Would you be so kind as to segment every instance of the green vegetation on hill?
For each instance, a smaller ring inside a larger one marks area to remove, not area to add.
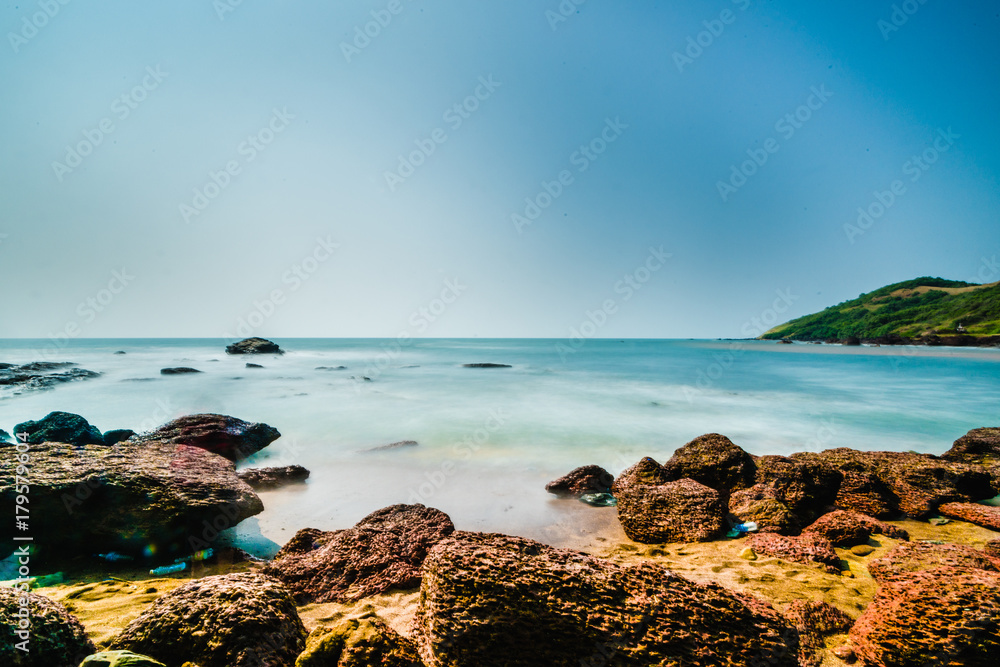
[[[923,277],[890,285],[813,314],[801,317],[773,328],[760,337],[766,339],[789,338],[803,340],[843,339],[848,337],[873,338],[895,334],[905,337],[914,337],[926,334],[955,334],[959,325],[970,335],[1000,335],[1000,283],[983,285],[937,278]]]

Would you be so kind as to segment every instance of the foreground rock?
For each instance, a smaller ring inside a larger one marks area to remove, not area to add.
[[[965,667],[990,667],[997,664],[997,656],[1000,649],[1000,620],[1000,574],[976,569],[940,567],[930,570],[909,573],[883,585],[850,632],[855,652],[867,667],[915,667],[957,665]]]
[[[324,533],[315,529],[303,529],[282,549],[264,571],[285,583],[300,604],[312,602],[347,602],[382,593],[392,588],[413,588],[420,584],[422,565],[430,548],[453,532],[455,528],[449,517],[439,510],[418,504],[389,506],[370,514],[350,529]]]
[[[803,531],[805,533],[814,533],[829,540],[834,546],[846,548],[867,543],[872,534],[881,534],[894,539],[909,540],[909,534],[904,530],[892,525],[859,513],[842,510],[826,513]]]
[[[295,667],[423,667],[414,644],[391,629],[379,618],[373,615],[358,619],[347,618],[330,627],[322,626],[317,628],[306,638],[306,647],[295,663]]]
[[[259,337],[251,337],[238,342],[231,344],[226,347],[226,353],[234,355],[241,354],[285,354],[276,343]]]
[[[258,667],[262,665],[291,665],[304,647],[307,634],[291,597],[280,583],[268,577],[250,573],[238,573],[197,579],[161,597],[123,630],[111,643],[111,648],[129,650],[151,656],[173,667],[191,661],[202,667]]]
[[[756,554],[804,564],[817,565],[833,574],[841,573],[841,562],[829,540],[815,534],[805,533],[796,537],[765,533],[751,535],[747,540],[747,546],[753,550]]]
[[[793,600],[785,610],[784,614],[798,630],[800,639],[800,667],[818,667],[822,664],[818,653],[825,648],[824,637],[847,632],[854,623],[854,619],[840,610],[825,602],[817,601]]]
[[[915,518],[925,518],[937,509],[940,504],[950,502],[973,502],[997,495],[992,485],[993,480],[989,471],[981,466],[945,460],[931,455],[908,452],[865,452],[844,448],[839,448],[816,453],[794,453],[791,458],[798,462],[826,464],[845,473],[851,472],[863,475],[862,479],[878,479],[892,495],[881,499],[891,510],[904,513]],[[846,497],[841,493],[836,499],[840,508],[865,513],[865,509],[850,505]]]
[[[1000,463],[1000,427],[985,427],[971,430],[965,435],[956,440],[953,445],[941,458],[953,461],[985,465]]]
[[[174,420],[149,433],[137,437],[137,441],[148,442],[157,441],[198,447],[220,455],[232,461],[239,461],[263,449],[281,436],[278,430],[266,424],[260,423],[250,423],[234,417],[219,414],[205,413],[185,416]]]
[[[563,667],[586,665],[684,665],[688,667],[769,665],[777,667],[798,666],[798,632],[767,604],[748,596],[740,596],[716,585],[695,584],[651,563],[625,567],[575,551],[556,549],[531,540],[494,534],[458,533],[435,546],[424,565],[417,638],[423,660],[428,667],[536,665]]]
[[[80,664],[80,667],[166,667],[163,663],[148,657],[137,654],[130,651],[105,651],[90,656]]]
[[[19,365],[4,363],[0,363],[0,386],[9,389],[15,394],[28,390],[39,390],[48,389],[64,383],[85,380],[100,377],[101,373],[79,368],[73,368],[77,364],[70,362],[32,362],[27,364]]]
[[[0,587],[0,665],[15,667],[76,667],[85,657],[97,651],[79,621],[61,604],[44,596],[7,587]],[[30,624],[20,637],[17,633],[21,619],[20,602],[21,598],[27,598],[27,613]]]
[[[725,524],[725,505],[719,492],[691,479],[683,479],[658,485],[637,483],[629,486],[616,493],[619,520],[626,534],[633,541],[649,544],[668,542],[690,542],[709,541],[721,535]]]
[[[15,426],[14,430],[16,434],[28,434],[26,439],[29,444],[38,444],[44,442],[59,442],[77,445],[101,445],[105,444],[104,438],[100,430],[92,425],[83,417],[72,413],[55,411],[36,421],[26,421]],[[19,435],[19,440],[24,441],[24,436]]]
[[[614,480],[614,476],[602,467],[595,465],[587,465],[575,469],[560,478],[546,484],[545,490],[561,497],[578,497],[585,494],[594,493],[610,493],[612,484]]]
[[[767,455],[755,459],[756,468],[755,485],[761,485],[772,490],[781,503],[787,507],[794,525],[798,527],[806,526],[822,514],[828,511],[833,503],[843,479],[843,474],[833,466],[820,461],[805,461],[781,456]]]
[[[946,503],[939,506],[938,510],[943,516],[968,522],[996,531],[1000,531],[1000,507],[989,506],[972,503]]]
[[[232,462],[199,448],[159,442],[141,443],[126,441],[114,447],[99,445],[76,446],[63,443],[43,443],[31,447],[31,532],[35,544],[49,554],[63,552],[90,554],[116,551],[140,555],[147,546],[156,547],[161,555],[193,552],[195,542],[211,542],[218,532],[264,510],[260,500],[248,485],[237,478]],[[13,507],[16,495],[15,481],[16,463],[14,457],[0,457],[0,505]]]
[[[676,450],[673,456],[663,466],[668,480],[678,480],[688,478],[722,493],[727,498],[732,491],[748,488],[754,484],[757,468],[751,455],[736,445],[728,437],[714,433],[710,433],[698,437]]]
[[[918,542],[910,543],[905,542],[899,544],[882,557],[871,560],[868,564],[869,573],[878,581],[883,583],[919,572],[942,567],[965,569],[977,569],[992,572],[1000,572],[1000,564],[985,552],[968,546],[952,544],[935,544]]]
[[[256,490],[274,489],[288,484],[304,482],[310,476],[310,471],[299,465],[291,465],[282,467],[254,468],[241,470],[237,474],[239,478]]]

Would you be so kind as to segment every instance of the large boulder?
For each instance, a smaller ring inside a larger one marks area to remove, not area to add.
[[[900,514],[898,497],[890,491],[887,485],[873,473],[868,472],[846,471],[833,503],[841,509],[853,511],[880,519],[887,519],[892,518]]]
[[[23,442],[26,438],[20,434],[27,434],[26,441],[31,444],[39,444],[45,442],[59,442],[77,445],[104,445],[105,441],[100,430],[92,425],[82,416],[66,412],[55,411],[36,421],[26,421],[15,426],[14,433],[18,435],[18,441]]]
[[[367,516],[350,529],[324,533],[311,528],[300,531],[265,568],[266,573],[284,582],[300,604],[311,602],[347,602],[382,593],[392,588],[415,588],[420,582],[422,565],[430,548],[455,531],[453,523],[445,512],[419,505],[401,505],[385,507]]]
[[[729,511],[738,521],[756,523],[760,532],[772,532],[789,535],[798,533],[801,526],[800,518],[785,504],[778,490],[763,484],[756,484],[752,487],[732,493],[729,499]]]
[[[649,544],[668,542],[694,542],[711,540],[724,532],[726,508],[720,492],[690,479],[682,479],[658,485],[635,484],[617,493],[617,506],[619,519],[627,536],[634,541]]]
[[[1000,652],[1000,574],[977,569],[940,567],[933,569],[910,573],[883,585],[850,631],[855,653],[867,667],[929,667],[934,666],[991,667],[997,664],[997,657]]]
[[[556,495],[566,497],[578,497],[583,494],[594,493],[610,493],[612,484],[614,480],[614,476],[603,468],[597,465],[587,465],[575,469],[563,476],[547,484],[545,490]]]
[[[666,472],[660,464],[650,457],[644,457],[640,461],[626,469],[615,479],[612,485],[612,493],[616,496],[628,488],[638,485],[659,485],[670,481]]]
[[[6,667],[75,667],[87,656],[94,653],[96,649],[77,618],[70,613],[63,605],[47,597],[10,587],[0,587],[0,663]]]
[[[769,455],[756,458],[756,470],[755,483],[764,485],[774,489],[783,504],[787,506],[801,526],[807,525],[832,505],[844,475],[832,466],[822,462],[798,460],[781,456]]]
[[[797,666],[798,632],[770,606],[754,598],[738,595],[714,584],[696,584],[650,562],[626,567],[579,552],[553,548],[528,539],[494,534],[457,533],[437,545],[425,561],[418,618],[417,642],[427,667],[537,665],[565,667],[584,665],[685,665],[689,667],[771,665],[775,667]]]
[[[868,452],[842,448],[815,453],[798,453],[791,456],[794,460],[806,463],[815,462],[827,464],[845,473],[852,472],[873,475],[886,485],[896,499],[893,508],[915,518],[925,518],[937,509],[938,505],[948,502],[968,502],[993,497],[992,477],[989,471],[978,465],[952,462],[931,455],[908,452]]]
[[[237,573],[196,579],[160,597],[112,640],[110,648],[129,650],[156,658],[171,667],[178,667],[186,661],[196,662],[200,667],[257,667],[261,665],[290,666],[304,648],[307,634],[291,596],[282,584],[266,576],[252,573]]]
[[[1000,531],[1000,507],[984,505],[973,503],[946,503],[939,506],[938,510],[943,516],[968,522],[996,531]]]
[[[360,618],[344,618],[332,626],[319,626],[306,638],[306,647],[296,661],[295,667],[423,667],[414,644],[394,631],[375,615],[370,615]]]
[[[35,544],[47,555],[65,553],[101,553],[113,550],[140,555],[149,547],[161,555],[187,553],[208,546],[218,532],[264,510],[261,502],[252,489],[237,477],[232,462],[202,449],[183,445],[126,441],[114,447],[99,445],[76,446],[63,443],[43,443],[31,447],[31,533]],[[0,505],[12,508],[16,499],[16,458],[0,457]]]
[[[830,573],[837,574],[841,572],[841,562],[829,540],[815,534],[807,533],[797,536],[786,536],[770,533],[759,533],[750,535],[746,542],[754,553],[793,562],[818,566]]]
[[[953,446],[940,457],[952,461],[980,464],[993,464],[1000,463],[1000,427],[985,427],[971,430],[954,442]]]
[[[710,433],[698,437],[676,450],[672,457],[663,466],[670,481],[688,478],[721,492],[726,496],[733,491],[748,488],[754,484],[756,469],[753,457],[725,436],[715,433]]]
[[[144,442],[159,441],[198,447],[220,455],[232,461],[239,461],[263,449],[280,436],[278,430],[264,423],[252,423],[230,416],[209,413],[189,415],[170,421],[152,432],[138,436],[134,439]]]
[[[284,485],[305,481],[310,476],[310,471],[302,466],[298,465],[290,465],[282,467],[252,468],[241,470],[237,473],[239,478],[256,490],[274,489]]]
[[[251,337],[229,345],[226,348],[226,353],[234,355],[241,354],[282,354],[284,353],[276,343],[259,337]]]
[[[908,531],[859,513],[841,510],[836,510],[822,516],[803,530],[804,533],[815,533],[827,539],[836,547],[844,548],[867,543],[872,534],[881,534],[894,539],[909,540]]]
[[[868,570],[873,578],[882,583],[902,577],[906,577],[914,573],[941,567],[967,569],[979,569],[992,572],[1000,572],[1000,562],[985,552],[969,546],[952,544],[938,544],[922,542],[901,542],[880,558],[869,561]]]

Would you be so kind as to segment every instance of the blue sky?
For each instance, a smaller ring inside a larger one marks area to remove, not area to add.
[[[588,320],[596,337],[720,337],[744,335],[753,318],[803,315],[888,283],[924,275],[983,281],[999,281],[1000,133],[996,119],[1000,73],[1000,11],[993,2],[757,2],[441,2],[412,0],[334,3],[188,0],[166,3],[37,1],[1,4],[0,263],[5,279],[3,337],[234,336],[568,336]]]

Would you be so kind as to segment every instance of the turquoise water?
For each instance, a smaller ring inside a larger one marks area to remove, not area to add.
[[[376,508],[398,502],[422,502],[448,512],[462,529],[510,532],[558,543],[580,503],[555,500],[543,491],[545,482],[579,465],[597,463],[616,473],[645,455],[664,461],[674,449],[702,433],[721,432],[752,453],[787,453],[841,446],[941,453],[970,428],[1000,424],[1000,351],[980,349],[821,346],[757,341],[561,340],[471,340],[275,339],[288,353],[282,356],[227,357],[222,340],[74,340],[63,346],[48,341],[0,340],[0,361],[68,360],[104,374],[97,379],[19,395],[0,393],[0,429],[57,410],[79,413],[103,430],[126,428],[145,431],[179,415],[214,411],[276,426],[284,435],[247,465],[303,464],[313,472],[307,485],[263,494],[265,513],[240,525],[237,538],[265,550],[285,541],[300,527],[344,528]],[[406,439],[420,442],[417,448],[367,454],[358,450]],[[191,365],[203,374],[161,377],[160,368]],[[510,364],[512,368],[472,369],[461,364],[481,362]],[[245,369],[247,360],[264,365],[263,369]],[[345,370],[315,370],[343,365]]]

